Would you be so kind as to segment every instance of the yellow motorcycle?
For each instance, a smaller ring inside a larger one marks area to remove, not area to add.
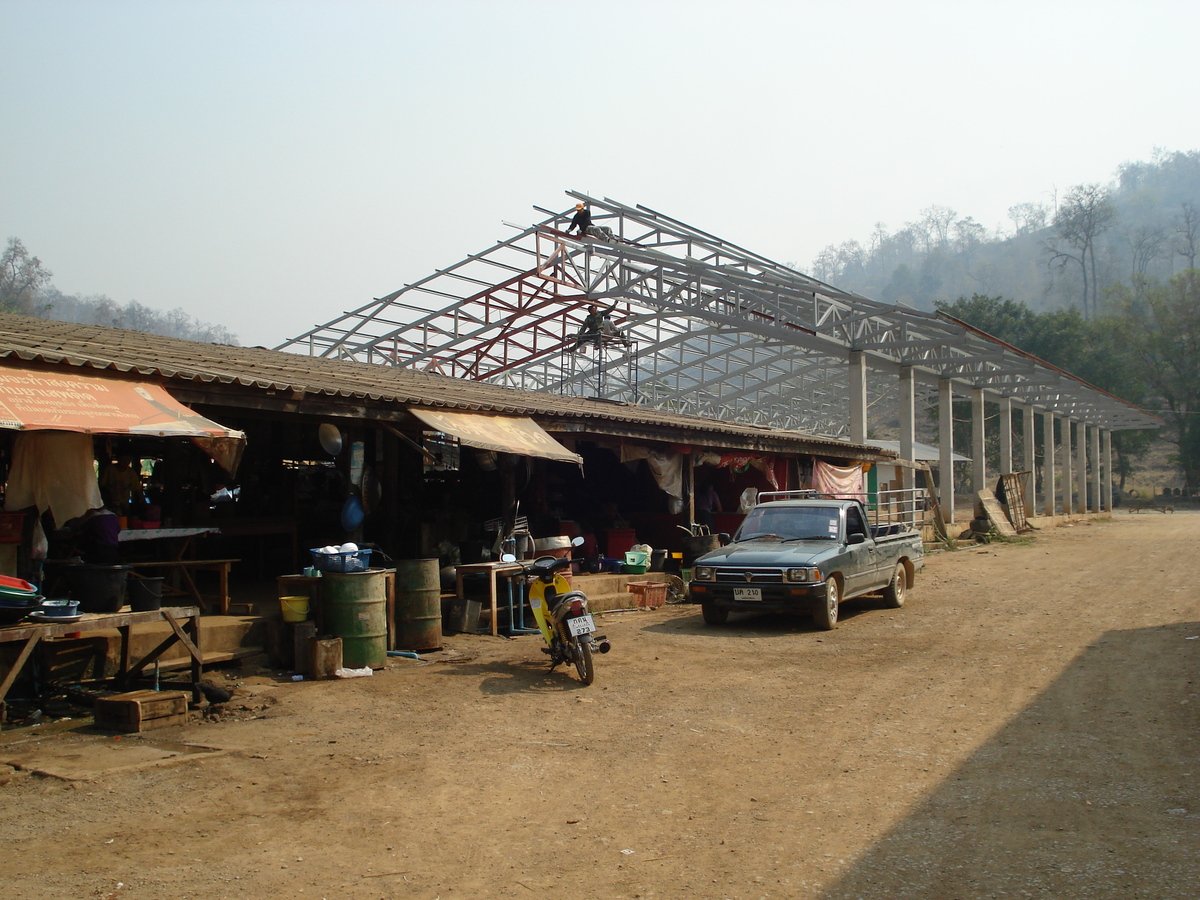
[[[582,591],[574,590],[560,572],[571,565],[570,558],[539,557],[523,570],[530,579],[528,598],[535,620],[547,646],[541,649],[551,657],[551,670],[563,663],[574,665],[581,681],[586,685],[592,684],[594,679],[593,650],[602,654],[610,651],[611,645],[605,636],[597,634],[594,620],[588,608],[588,599]]]

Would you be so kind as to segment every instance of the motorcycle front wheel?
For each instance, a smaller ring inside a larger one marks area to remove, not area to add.
[[[594,680],[594,668],[590,642],[575,640],[574,645],[574,661],[580,679],[584,685],[591,685]]]

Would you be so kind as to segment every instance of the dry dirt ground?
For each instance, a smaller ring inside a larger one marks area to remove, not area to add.
[[[726,628],[704,627],[696,606],[607,615],[602,624],[614,644],[591,687],[546,668],[534,638],[452,637],[438,661],[402,661],[368,679],[297,683],[268,674],[218,673],[241,687],[222,715],[147,736],[219,749],[148,767],[137,755],[171,752],[136,738],[75,732],[0,746],[7,758],[93,775],[76,781],[0,768],[0,865],[8,896],[32,898],[534,898],[1156,898],[1200,897],[1200,513],[1118,514],[1114,519],[1047,530],[1029,541],[933,555],[902,611],[851,601],[834,633],[817,633],[805,619],[734,617]]]

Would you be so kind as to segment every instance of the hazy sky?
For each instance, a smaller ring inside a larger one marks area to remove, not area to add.
[[[244,344],[272,345],[512,235],[503,222],[532,223],[535,205],[566,209],[565,189],[641,203],[805,271],[826,244],[867,237],[878,220],[895,230],[935,203],[994,227],[1009,227],[1007,208],[1083,182],[1110,180],[1120,162],[1150,158],[1154,148],[1200,149],[1195,49],[1200,3],[1190,2],[755,2],[568,1],[433,2],[239,2],[1,0],[0,241],[16,236],[54,272],[54,285],[67,293],[102,294],[228,326]]]

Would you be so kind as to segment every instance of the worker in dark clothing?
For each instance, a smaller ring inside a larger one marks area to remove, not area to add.
[[[584,343],[591,343],[599,348],[603,333],[605,317],[609,315],[616,308],[618,301],[614,301],[614,303],[604,311],[600,311],[594,303],[588,306],[588,314],[585,318],[576,337],[572,352],[578,352]]]
[[[579,237],[584,237],[591,225],[591,214],[589,209],[582,203],[576,203],[576,212],[567,230],[567,234],[569,234],[578,227]]]

